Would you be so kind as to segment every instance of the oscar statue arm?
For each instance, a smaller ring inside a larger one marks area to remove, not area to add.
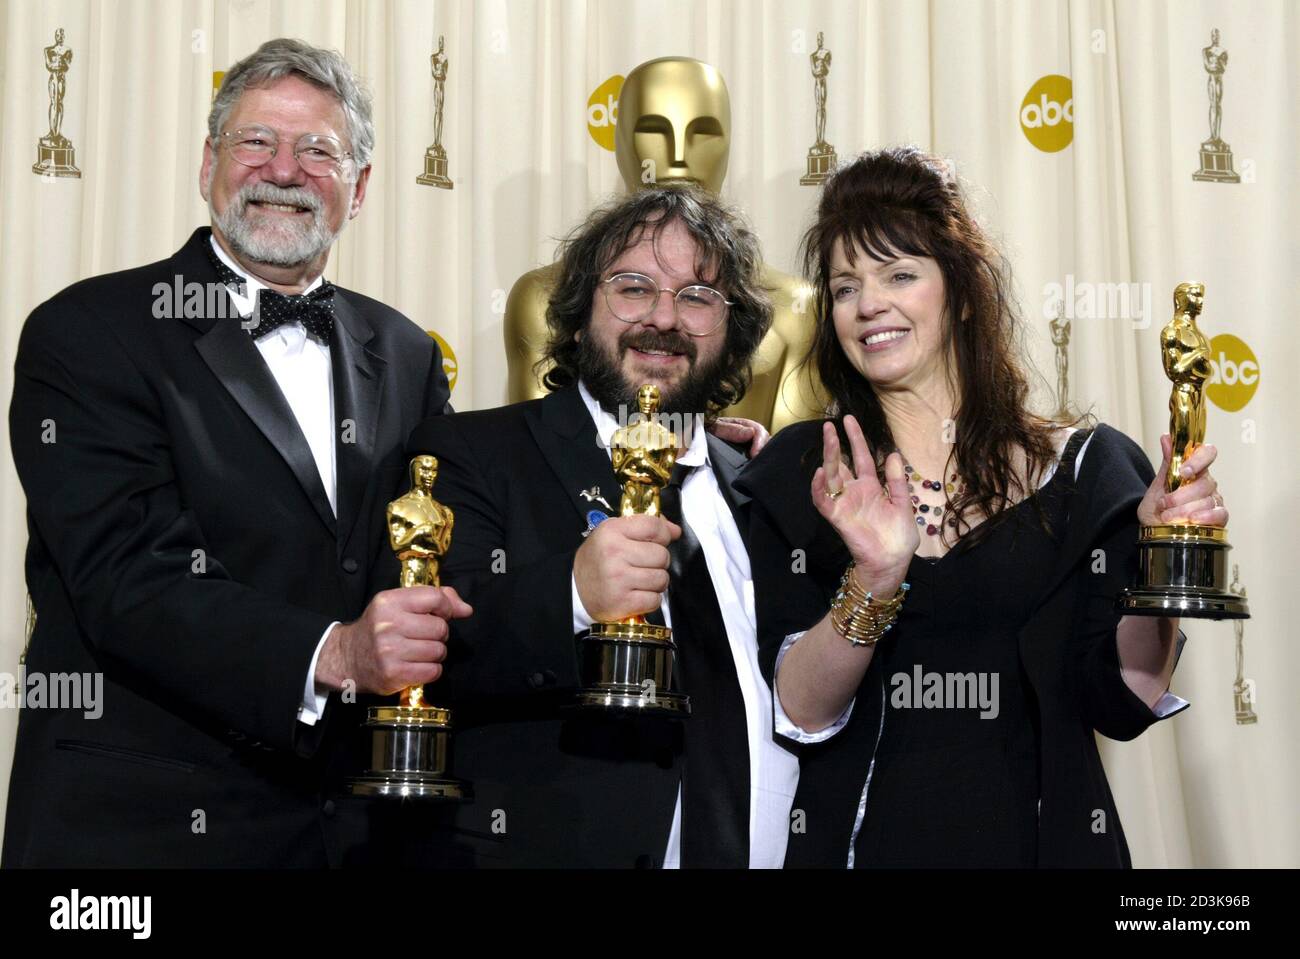
[[[762,280],[772,299],[774,309],[772,326],[764,338],[753,363],[754,375],[749,392],[743,400],[724,411],[724,415],[745,417],[762,423],[773,435],[792,423],[822,418],[821,388],[813,371],[803,361],[811,345],[813,299],[807,285],[797,278],[765,265]]]
[[[1176,373],[1182,374],[1194,369],[1200,372],[1208,372],[1209,347],[1203,335],[1197,331],[1189,328],[1180,332],[1176,339],[1176,345],[1169,350],[1174,361],[1173,368]]]
[[[529,482],[528,476],[506,475],[504,466],[466,435],[474,426],[462,427],[462,417],[432,417],[415,429],[408,443],[409,456],[430,453],[439,459],[439,472],[432,496],[455,515],[455,533],[440,564],[440,584],[452,587],[474,608],[473,616],[452,622],[446,667],[437,689],[452,704],[525,696],[558,689],[578,689],[579,679],[571,600],[571,579],[576,548],[560,548],[538,560],[522,563],[512,544],[507,484]]]
[[[508,370],[508,399],[511,403],[540,398],[547,393],[533,367],[541,359],[547,339],[546,309],[555,273],[553,268],[547,267],[526,273],[515,282],[507,299],[503,328]]]
[[[417,511],[407,508],[406,504],[399,501],[390,505],[388,512],[389,543],[392,551],[396,552],[408,549],[419,540],[428,536],[432,529],[425,516],[419,515]]]

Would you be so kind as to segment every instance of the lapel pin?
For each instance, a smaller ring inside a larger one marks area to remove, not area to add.
[[[580,491],[580,496],[588,502],[598,502],[608,510],[612,512],[612,507],[601,495],[599,486],[595,485],[589,489]]]

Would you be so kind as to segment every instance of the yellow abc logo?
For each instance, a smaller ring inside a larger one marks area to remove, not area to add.
[[[1235,412],[1244,408],[1251,399],[1258,387],[1260,372],[1258,361],[1254,353],[1244,341],[1233,334],[1218,334],[1210,341],[1212,374],[1206,388],[1206,395],[1216,406],[1228,412]]]
[[[624,80],[624,76],[615,74],[603,82],[589,95],[586,114],[589,134],[598,145],[612,152],[614,148],[618,106],[618,100]]]
[[[1073,133],[1073,113],[1072,82],[1070,78],[1059,75],[1046,75],[1034,83],[1026,94],[1020,108],[1019,121],[1023,132],[1032,145],[1043,152],[1058,152],[1071,144]]]
[[[458,366],[457,360],[454,352],[450,345],[443,337],[433,330],[427,330],[428,334],[438,345],[441,351],[443,362],[443,369],[449,384],[449,390],[454,391],[457,382]]]

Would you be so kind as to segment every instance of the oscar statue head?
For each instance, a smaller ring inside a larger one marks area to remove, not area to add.
[[[615,139],[615,151],[619,169],[629,191],[674,182],[693,182],[713,193],[719,193],[728,167],[731,126],[730,100],[726,85],[717,69],[703,61],[682,57],[666,57],[643,62],[628,74],[620,91]]]
[[[660,400],[660,389],[656,386],[649,383],[640,387],[637,391],[638,408],[648,422],[658,410]]]
[[[438,464],[436,457],[429,455],[419,455],[410,460],[410,478],[412,491],[418,490],[430,495],[437,476]]]
[[[1193,317],[1198,316],[1201,312],[1203,306],[1205,291],[1204,285],[1196,282],[1185,282],[1178,285],[1174,292],[1174,306],[1177,313],[1186,313]]]

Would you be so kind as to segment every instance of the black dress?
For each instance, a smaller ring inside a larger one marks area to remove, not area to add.
[[[1077,431],[1071,438],[1058,469],[1038,493],[1012,508],[982,541],[969,548],[956,548],[937,560],[914,556],[906,576],[911,589],[889,638],[878,645],[868,682],[883,683],[884,715],[873,759],[872,781],[860,801],[862,816],[850,862],[859,867],[1031,867],[1036,865],[1039,786],[1037,712],[1019,657],[1017,637],[1046,586],[1060,543],[1062,497],[1054,494],[1073,477],[1073,459],[1085,435]],[[949,805],[959,815],[931,815]],[[1059,532],[1051,537],[1043,521]]]
[[[881,641],[855,698],[849,723],[827,741],[799,746],[801,771],[786,866],[871,867],[1032,867],[1042,865],[1128,865],[1127,849],[1096,749],[1094,729],[1121,740],[1140,734],[1156,717],[1122,682],[1115,645],[1114,593],[1131,578],[1136,556],[1136,504],[1152,474],[1142,452],[1119,433],[1099,426],[1083,462],[1079,483],[1090,482],[1097,497],[1076,495],[1075,458],[1091,430],[1073,434],[1053,475],[1035,494],[1011,509],[974,545],[960,544],[937,561],[914,556],[906,578],[912,586],[894,629]],[[849,558],[843,544],[810,503],[807,484],[819,460],[820,423],[790,426],[746,469],[736,487],[748,497],[761,665],[771,682],[777,652],[786,636],[811,627],[823,617]],[[1087,575],[1093,548],[1109,550],[1110,566],[1103,575]]]

